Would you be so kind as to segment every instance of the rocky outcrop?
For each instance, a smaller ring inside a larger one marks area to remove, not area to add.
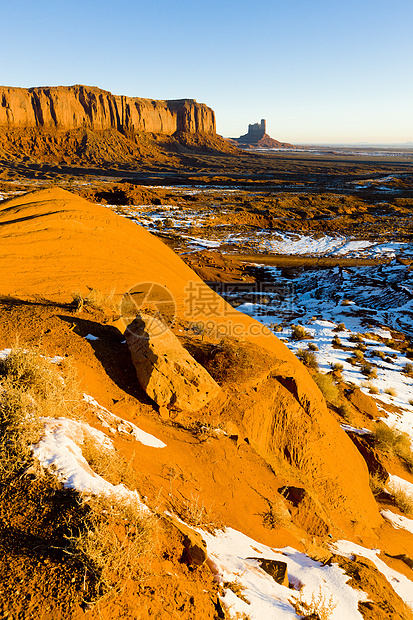
[[[156,317],[142,314],[134,320],[132,324],[128,326],[125,335],[136,371],[139,383],[149,397],[160,407],[170,405],[175,408],[187,411],[197,411],[220,393],[220,388],[210,375],[182,346],[174,334]]]
[[[233,143],[242,148],[295,148],[291,144],[278,141],[270,137],[266,132],[266,122],[263,118],[260,123],[250,124],[248,128],[248,133],[236,138],[232,139]]]
[[[143,132],[171,135],[176,132],[216,134],[215,117],[212,109],[191,99],[173,100],[155,100],[114,95],[107,91],[94,87],[77,85],[71,86],[23,88],[7,87],[0,87],[0,129],[58,129],[67,131],[85,128],[100,131],[114,129],[124,134]]]

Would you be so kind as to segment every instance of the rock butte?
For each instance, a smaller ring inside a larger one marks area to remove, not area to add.
[[[23,299],[35,296],[70,301],[72,292],[92,287],[105,293],[115,290],[119,295],[140,282],[156,282],[168,288],[176,300],[178,319],[190,321],[186,300],[188,283],[193,283],[209,295],[216,304],[215,327],[222,329],[238,324],[243,340],[265,351],[273,360],[263,375],[240,383],[239,389],[227,390],[228,400],[223,414],[237,426],[255,449],[274,469],[288,465],[310,480],[312,505],[321,507],[321,515],[327,515],[339,530],[356,533],[369,532],[383,522],[370,489],[367,466],[354,445],[328,411],[323,397],[305,368],[282,342],[253,319],[236,311],[209,289],[183,261],[158,239],[137,225],[62,189],[50,189],[27,194],[2,203],[0,207],[0,271],[1,293]],[[298,430],[299,441],[295,443],[293,434],[276,435],[277,424],[281,426],[286,419],[293,423],[288,428]],[[211,320],[210,316],[197,315],[196,320]],[[216,412],[222,412],[222,405],[216,405]],[[207,406],[213,409],[213,401]]]

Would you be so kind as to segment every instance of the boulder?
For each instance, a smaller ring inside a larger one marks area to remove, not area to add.
[[[164,324],[161,320],[151,315],[141,314],[128,327],[125,334],[140,385],[152,400],[161,407],[169,406],[186,411],[197,411],[217,396],[221,389],[208,372],[183,347],[175,335]]]
[[[379,418],[380,416],[376,403],[374,399],[363,393],[359,388],[355,388],[354,390],[347,394],[347,397],[353,406],[355,406],[361,413],[365,415],[369,418],[375,420]]]
[[[289,585],[288,574],[288,570],[287,563],[282,561],[272,560],[261,558],[256,557],[252,558],[247,559],[253,559],[257,561],[262,569],[268,574],[279,584],[288,587]]]

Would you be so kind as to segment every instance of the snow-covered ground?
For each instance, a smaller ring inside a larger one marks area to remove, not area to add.
[[[230,227],[222,223],[222,217],[227,213],[225,209],[212,203],[202,211],[173,205],[160,205],[155,207],[146,205],[137,205],[126,207],[119,207],[115,205],[103,205],[153,232],[162,232],[175,237],[178,242],[184,238],[187,249],[220,248],[226,251],[231,247],[239,253],[267,253],[279,255],[367,258],[389,258],[404,254],[413,256],[413,244],[408,242],[373,240],[346,237],[340,234],[330,235],[286,232],[269,229],[252,229],[245,232],[238,232],[236,226]],[[207,227],[206,233],[198,236],[187,234],[194,227],[201,229]],[[219,222],[214,222],[215,216],[219,216]]]
[[[222,585],[228,583],[240,586],[242,599],[229,587],[224,587],[224,595],[222,600],[232,619],[246,614],[252,620],[274,619],[289,620],[298,618],[291,603],[299,599],[309,602],[320,595],[327,606],[331,600],[332,611],[330,620],[363,619],[358,610],[358,601],[368,599],[364,592],[355,590],[346,584],[349,578],[337,564],[325,565],[313,560],[307,555],[292,548],[274,549],[258,542],[231,528],[214,535],[199,529],[207,544],[208,556],[217,580]],[[289,582],[294,589],[278,584],[271,576],[260,567],[260,559],[280,561],[287,564]]]

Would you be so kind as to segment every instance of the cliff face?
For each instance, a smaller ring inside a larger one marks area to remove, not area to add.
[[[83,128],[99,131],[113,129],[126,134],[145,132],[170,135],[179,132],[194,134],[199,133],[215,135],[216,129],[214,111],[207,106],[190,99],[163,101],[114,95],[98,88],[78,85],[66,87],[44,87],[28,88],[0,87],[0,129],[56,129],[68,131]]]

